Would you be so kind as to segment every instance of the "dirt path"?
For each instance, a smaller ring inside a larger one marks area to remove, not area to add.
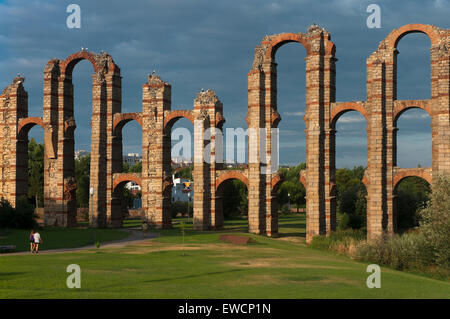
[[[131,244],[135,243],[139,243],[156,237],[159,235],[156,233],[147,233],[146,237],[143,237],[143,230],[131,229],[124,230],[129,233],[129,236],[125,238],[120,240],[112,241],[102,244],[101,247],[120,247]],[[89,245],[80,247],[72,248],[65,248],[46,250],[40,250],[38,254],[50,254],[70,252],[78,251],[95,248],[95,245]],[[0,256],[17,255],[30,255],[31,253],[29,250],[24,252],[18,252],[6,253],[0,254]]]

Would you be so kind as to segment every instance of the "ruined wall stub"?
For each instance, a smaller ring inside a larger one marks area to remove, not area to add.
[[[27,144],[24,141],[23,136],[18,136],[19,124],[21,118],[26,118],[28,114],[28,95],[23,86],[24,78],[18,75],[7,88],[3,90],[0,96],[0,142],[1,140],[0,153],[1,164],[0,171],[0,194],[14,206],[19,197],[27,194],[27,189],[28,173],[26,165],[21,158],[28,158]]]

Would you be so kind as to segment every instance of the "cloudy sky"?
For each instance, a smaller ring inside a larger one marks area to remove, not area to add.
[[[29,94],[29,116],[42,116],[42,72],[47,61],[52,58],[64,59],[84,46],[94,52],[107,51],[121,68],[123,79],[123,112],[141,112],[142,85],[153,70],[172,85],[172,109],[191,108],[196,94],[201,88],[214,89],[223,103],[227,127],[247,127],[244,120],[247,110],[247,75],[253,59],[254,48],[265,34],[288,32],[304,32],[314,22],[327,29],[337,47],[337,101],[366,100],[366,59],[377,47],[379,42],[393,29],[409,23],[433,24],[443,28],[449,28],[450,3],[446,0],[424,1],[367,1],[345,0],[337,1],[292,0],[280,1],[250,0],[226,1],[198,0],[173,0],[155,1],[133,0],[84,1],[0,0],[0,88],[5,88],[18,73],[26,77],[25,87]],[[278,108],[283,119],[280,125],[280,163],[295,164],[305,160],[305,141],[303,116],[305,109],[305,51],[300,44],[291,43],[278,50],[276,57],[278,65]],[[398,99],[424,99],[430,97],[429,39],[423,34],[411,34],[402,39],[398,46]],[[411,110],[404,113],[398,121],[398,162],[401,167],[429,166],[431,162],[431,120],[423,110]],[[366,124],[364,118],[356,112],[350,112],[341,117],[337,125],[337,167],[349,167],[366,164]],[[92,67],[86,60],[78,64],[74,72],[76,128],[76,149],[90,149],[91,81]],[[138,123],[128,123],[124,129],[124,152],[141,152],[141,133]],[[381,29],[369,29],[366,25],[367,7],[372,2],[381,6]],[[68,29],[66,7],[73,2],[81,7],[81,29]],[[29,136],[42,141],[42,130],[35,126]],[[177,127],[191,127],[187,119],[177,122]]]

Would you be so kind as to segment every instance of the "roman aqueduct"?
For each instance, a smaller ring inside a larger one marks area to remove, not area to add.
[[[235,178],[247,184],[249,205],[248,218],[250,232],[275,236],[278,231],[276,191],[283,178],[276,173],[264,174],[264,168],[271,165],[271,128],[276,128],[281,119],[277,109],[277,67],[275,55],[278,48],[289,42],[299,42],[306,49],[306,160],[307,168],[299,177],[306,189],[307,241],[317,234],[327,234],[336,228],[335,161],[335,123],[340,116],[349,111],[358,111],[367,121],[368,164],[363,181],[367,189],[367,231],[370,239],[384,232],[395,232],[395,187],[402,179],[409,176],[420,176],[431,184],[433,175],[450,172],[450,30],[422,24],[409,24],[392,31],[380,44],[367,60],[367,101],[335,102],[335,46],[328,31],[315,25],[310,26],[307,33],[284,33],[264,37],[255,50],[254,62],[248,75],[248,111],[246,119],[249,128],[266,128],[266,153],[260,154],[259,133],[249,136],[249,157],[254,159],[245,170],[226,170],[214,160],[216,143],[214,135],[210,139],[212,162],[194,161],[194,228],[200,230],[219,229],[223,222],[221,196],[221,186],[224,181]],[[214,91],[209,90],[198,93],[191,110],[171,110],[171,85],[152,73],[143,87],[143,112],[121,113],[121,80],[120,69],[109,54],[82,51],[71,55],[65,60],[51,59],[44,68],[43,117],[28,117],[28,96],[23,86],[24,78],[19,76],[0,94],[0,139],[1,143],[0,194],[14,205],[19,196],[27,194],[27,161],[28,131],[35,125],[41,126],[44,132],[45,155],[44,164],[45,223],[70,227],[76,224],[76,182],[74,176],[74,133],[75,127],[72,73],[77,63],[86,58],[93,65],[90,185],[95,189],[89,205],[94,212],[91,224],[97,227],[119,227],[122,222],[120,190],[126,182],[133,181],[141,185],[144,212],[148,220],[158,227],[164,228],[171,227],[171,128],[178,119],[184,118],[201,124],[194,126],[194,152],[202,155],[206,144],[204,133],[206,128],[221,128],[225,120],[222,114],[223,106]],[[396,46],[401,37],[413,32],[425,33],[431,41],[431,98],[426,100],[396,100]],[[396,167],[396,121],[400,114],[410,108],[424,109],[432,118],[432,167],[408,169]],[[127,122],[135,120],[142,126],[142,173],[122,173],[122,128]]]

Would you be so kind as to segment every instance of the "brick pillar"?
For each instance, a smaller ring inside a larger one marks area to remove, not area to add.
[[[368,120],[367,126],[368,138],[368,161],[367,174],[370,181],[367,188],[367,236],[369,240],[377,238],[383,233],[383,229],[387,227],[387,216],[388,212],[387,208],[386,179],[386,107],[385,103],[386,89],[385,63],[374,54],[367,60],[367,98]]]
[[[107,158],[108,140],[107,125],[108,99],[109,99],[106,80],[99,78],[97,74],[93,74],[93,81],[92,96],[93,104],[91,142],[91,153],[90,176],[90,187],[94,189],[94,194],[91,198],[90,203],[90,208],[93,212],[94,218],[91,222],[94,226],[101,227],[107,227],[107,221],[106,211],[107,197],[106,191],[107,185],[107,173],[111,174],[107,169]]]
[[[194,186],[194,229],[199,230],[209,230],[211,227],[211,221],[214,220],[214,227],[221,226],[216,224],[216,206],[220,203],[216,201],[216,187],[215,183],[216,171],[216,137],[221,138],[216,131],[216,121],[222,113],[223,106],[213,90],[206,90],[198,93],[194,103],[193,117],[194,119],[194,168],[193,172]],[[205,136],[205,130],[209,129],[210,134]]]
[[[211,147],[211,165],[210,170],[211,186],[210,184],[211,192],[211,203],[210,224],[210,228],[214,230],[222,229],[224,217],[223,214],[223,194],[220,189],[222,187],[217,188],[216,180],[217,172],[223,169],[223,163],[224,159],[223,152],[223,135],[222,126],[225,121],[222,114],[223,112],[223,107],[221,103],[214,107],[214,116],[210,110],[211,117],[213,115],[214,124],[212,133],[209,139]]]
[[[328,54],[323,57],[323,91],[324,141],[324,178],[325,182],[324,186],[325,208],[325,214],[326,234],[336,230],[336,205],[337,207],[335,188],[336,181],[335,152],[335,131],[332,123],[330,117],[331,103],[335,102],[335,76],[336,71],[335,66],[336,59],[333,54]]]
[[[433,115],[432,116],[432,158],[433,162],[432,167],[433,176],[440,174],[450,175],[450,171],[450,99],[450,58],[448,38],[442,38],[439,43],[431,47],[431,87],[432,97],[431,95]]]
[[[51,177],[52,183],[58,190],[51,200],[52,204],[47,219],[49,225],[61,226],[65,227],[69,226],[73,226],[76,221],[76,187],[75,174],[74,151],[74,132],[75,126],[72,75],[70,71],[68,74],[63,73],[58,79],[58,111],[57,134],[58,138],[57,143],[57,155],[55,163],[56,169],[51,168],[51,171],[57,171]],[[91,166],[91,175],[92,173],[92,164]]]
[[[261,170],[262,166],[260,156],[260,128],[264,127],[265,119],[265,98],[266,90],[265,83],[266,75],[261,65],[254,65],[248,75],[248,112],[247,116],[248,132],[248,152],[249,160],[248,173],[249,177],[248,196],[248,211],[249,233],[264,234],[266,230],[265,227],[265,177],[261,175]],[[260,47],[259,45],[255,50],[256,53]]]
[[[326,233],[325,189],[324,185],[325,181],[325,169],[324,164],[325,156],[323,147],[324,143],[323,106],[322,85],[323,87],[323,61],[321,56],[316,54],[306,56],[306,113],[305,117],[306,127],[306,166],[307,185],[306,189],[307,195],[306,209],[307,213],[306,218],[306,240],[308,244],[314,236]]]
[[[107,98],[106,127],[107,137],[106,150],[107,167],[106,172],[106,192],[107,202],[106,211],[107,225],[110,227],[121,227],[123,220],[121,205],[122,198],[115,193],[113,187],[114,173],[122,172],[122,164],[123,160],[122,153],[122,134],[121,129],[115,130],[113,126],[114,120],[114,114],[117,114],[121,112],[121,104],[122,100],[121,83],[120,69],[117,67],[113,72],[109,73],[105,76],[108,100]]]
[[[27,117],[28,100],[28,96],[23,86],[24,78],[19,76],[13,80],[11,85],[4,89],[0,96],[0,124],[1,128],[0,133],[1,148],[0,149],[1,163],[0,174],[1,178],[0,195],[11,203],[14,208],[18,198],[23,195],[27,195],[27,190],[28,172],[26,168],[27,163],[23,159],[28,157],[27,145],[28,145],[27,137],[18,137],[17,132],[19,119]]]
[[[142,112],[143,128],[143,151],[142,174],[142,199],[143,207],[147,220],[156,227],[161,228],[171,228],[171,209],[170,205],[171,199],[171,148],[170,129],[166,130],[164,126],[164,113],[170,112],[171,102],[171,86],[156,75],[150,75],[147,83],[143,85],[143,108]]]
[[[57,156],[58,152],[59,114],[59,106],[60,100],[58,91],[59,87],[60,67],[61,61],[57,59],[52,59],[47,64],[44,70],[43,116],[44,130],[44,225],[53,225],[57,222],[55,212],[59,210],[63,193],[62,187],[58,186],[58,180],[59,172]]]

